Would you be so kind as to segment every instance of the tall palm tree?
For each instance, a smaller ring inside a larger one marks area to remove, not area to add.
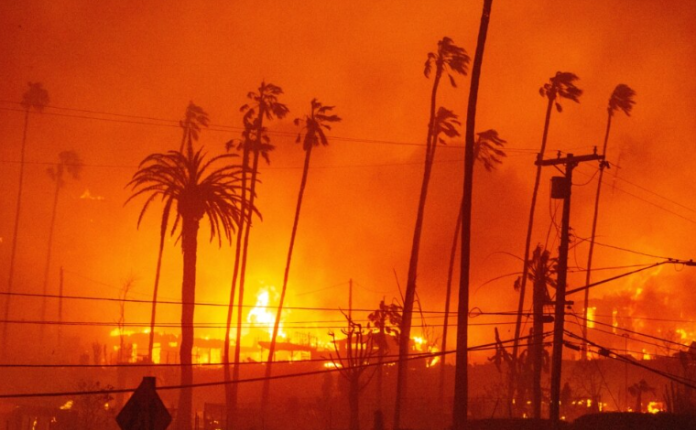
[[[502,159],[507,156],[503,148],[506,141],[500,138],[496,130],[491,129],[478,133],[474,148],[474,158],[489,172],[495,170],[498,164],[502,164]],[[447,351],[447,341],[452,282],[456,252],[459,240],[462,217],[461,204],[455,228],[454,236],[450,256],[446,292],[446,297],[441,348],[443,352]],[[445,372],[445,362],[443,356],[440,378],[440,388],[439,393],[441,401],[444,400]]]
[[[24,122],[20,161],[20,171],[18,189],[18,194],[15,212],[15,218],[12,243],[8,281],[7,291],[8,295],[5,296],[4,311],[4,320],[7,321],[10,315],[11,294],[13,289],[14,271],[17,244],[19,220],[21,209],[21,199],[23,191],[24,168],[25,160],[25,153],[30,111],[35,110],[38,112],[42,112],[44,108],[49,102],[48,92],[44,89],[42,84],[29,82],[29,89],[24,93],[21,105],[24,109]],[[2,345],[0,349],[0,356],[4,356],[7,350],[7,322],[3,323],[2,338]]]
[[[269,153],[275,149],[267,135],[263,120],[283,119],[290,110],[284,104],[279,102],[278,97],[283,94],[282,88],[273,84],[263,81],[256,92],[250,92],[247,97],[254,103],[242,105],[241,110],[244,114],[245,131],[240,148],[248,166],[250,152],[253,156],[249,188],[248,207],[246,205],[246,195],[243,196],[243,210],[246,214],[243,218],[243,225],[237,238],[235,272],[233,276],[233,284],[228,317],[225,353],[228,354],[225,360],[225,378],[229,381],[229,332],[232,313],[234,289],[239,275],[239,296],[237,302],[237,324],[234,362],[239,364],[241,352],[242,313],[245,287],[245,280],[250,234],[252,223],[252,214],[249,209],[255,206],[256,189],[259,160],[262,156],[266,162],[270,163]],[[234,418],[238,394],[238,384],[226,384],[227,420],[228,424]],[[232,379],[238,381],[240,369],[239,365],[235,364]],[[241,268],[237,263],[241,259]],[[243,242],[239,241],[243,235]],[[246,182],[246,176],[242,180]]]
[[[305,154],[303,170],[289,246],[280,298],[273,329],[266,368],[266,376],[263,387],[262,396],[262,409],[267,407],[270,395],[270,379],[280,321],[282,314],[284,301],[286,294],[291,262],[305,188],[307,181],[311,155],[313,147],[321,145],[328,146],[328,140],[324,130],[331,130],[331,124],[341,121],[340,117],[333,113],[334,106],[325,106],[315,98],[311,102],[310,114],[303,119],[297,117],[294,121],[295,125],[303,126],[297,136],[296,143],[301,143]]]
[[[467,419],[468,407],[468,322],[470,279],[469,275],[470,269],[471,222],[473,191],[474,147],[475,140],[474,136],[479,84],[484,51],[493,0],[484,0],[473,66],[467,109],[467,117],[465,135],[465,152],[463,186],[462,217],[462,233],[459,299],[458,304],[456,360],[454,388],[453,417],[453,430],[462,430],[468,427]]]
[[[629,117],[634,104],[635,91],[625,84],[619,84],[614,89],[609,100],[607,110],[607,123],[603,146],[602,153],[606,158],[606,152],[611,126],[613,116],[616,111],[621,110]],[[586,276],[585,285],[589,285],[591,280],[591,274],[593,254],[597,224],[600,195],[604,171],[608,164],[605,159],[600,165],[599,177],[597,186],[589,251]],[[587,339],[587,324],[589,301],[589,288],[586,288],[584,296],[584,302],[583,339]],[[587,344],[583,342],[582,351],[582,357],[587,359]]]
[[[574,73],[560,71],[539,89],[540,95],[547,98],[547,107],[540,151],[537,156],[538,161],[543,158],[546,147],[552,109],[554,105],[558,113],[562,112],[561,99],[567,99],[578,103],[583,91],[574,85],[578,78]],[[517,371],[517,360],[519,344],[519,340],[527,279],[526,274],[528,270],[530,248],[532,236],[536,202],[541,176],[541,166],[537,165],[533,191],[523,259],[523,266],[520,287],[520,293],[512,353],[512,363],[508,388],[508,412],[512,414],[512,401]]]
[[[186,144],[191,145],[193,141],[197,141],[202,127],[207,127],[209,120],[208,114],[199,106],[196,105],[191,101],[187,107],[185,116],[183,120],[179,121],[179,125],[184,130],[180,147],[179,152],[183,153]]]
[[[47,169],[47,174],[55,183],[55,187],[51,221],[50,224],[48,240],[48,248],[45,267],[43,286],[42,312],[41,321],[45,321],[46,313],[46,296],[48,292],[48,282],[51,257],[53,235],[56,217],[58,200],[60,189],[65,185],[64,178],[64,173],[67,173],[75,179],[79,179],[79,175],[83,167],[83,165],[78,155],[75,151],[63,151],[59,153],[59,160],[55,165]],[[45,325],[42,325],[41,332],[41,338],[43,339]]]
[[[543,333],[543,305],[551,302],[547,287],[556,288],[556,276],[558,261],[550,256],[550,252],[537,245],[533,253],[528,268],[527,276],[533,284],[533,327],[529,353],[532,359],[532,416],[537,419],[541,419],[541,403],[542,399],[541,382],[542,365],[544,356]]]
[[[168,222],[171,210],[171,201],[165,203],[160,226],[160,237],[153,292],[148,350],[147,357],[147,362],[152,363],[152,355],[154,343],[157,301],[164,245],[168,226]],[[179,152],[183,152],[184,144],[192,145],[193,141],[197,141],[201,127],[207,127],[208,121],[208,115],[202,108],[190,102],[186,110],[185,118],[179,123],[183,130],[182,140]]]
[[[400,418],[403,398],[406,392],[406,371],[408,363],[404,361],[408,354],[412,321],[413,307],[415,298],[417,273],[420,245],[426,200],[435,149],[437,141],[434,137],[437,120],[437,94],[442,76],[446,73],[452,86],[457,87],[453,74],[466,75],[469,57],[464,49],[454,44],[453,40],[447,36],[438,42],[437,51],[428,53],[424,70],[427,79],[435,69],[431,94],[430,111],[428,129],[426,140],[426,152],[424,172],[418,206],[408,270],[406,290],[404,298],[403,325],[400,335],[399,350],[399,361],[397,375],[394,428],[398,429],[400,425]]]
[[[197,238],[200,222],[206,215],[210,224],[210,241],[217,237],[220,246],[223,234],[231,244],[231,236],[242,218],[240,191],[241,185],[242,167],[229,162],[236,154],[219,155],[207,160],[201,149],[194,152],[191,144],[187,146],[185,153],[174,151],[152,154],[144,159],[128,185],[132,187],[133,193],[127,202],[141,195],[148,195],[140,215],[141,220],[151,202],[158,198],[164,199],[165,208],[177,207],[171,234],[179,227],[183,258],[182,304],[180,356],[181,370],[181,384],[184,388],[180,392],[178,411],[174,428],[178,430],[190,430],[192,406],[192,351],[194,336],[193,330],[196,282]],[[213,167],[218,163],[225,163],[220,167]]]

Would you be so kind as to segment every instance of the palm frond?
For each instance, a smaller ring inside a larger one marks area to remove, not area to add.
[[[42,84],[37,82],[36,83],[30,82],[28,83],[29,89],[23,94],[23,98],[21,104],[24,109],[28,110],[32,108],[40,112],[44,110],[43,109],[50,101],[48,93],[46,89],[44,89]]]
[[[608,109],[611,116],[614,112],[620,109],[629,117],[635,103],[634,98],[636,94],[634,90],[625,84],[618,84],[615,88],[609,100],[609,104]]]

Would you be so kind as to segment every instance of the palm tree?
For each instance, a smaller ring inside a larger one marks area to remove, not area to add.
[[[608,117],[602,152],[605,157],[613,115],[616,111],[621,110],[629,117],[634,104],[635,91],[625,84],[619,84],[615,88],[609,100],[607,109]],[[589,285],[591,280],[591,274],[593,254],[597,224],[600,195],[604,171],[609,162],[603,161],[600,165],[599,177],[597,187],[594,210],[593,220],[588,259],[585,285]],[[587,339],[587,324],[589,301],[589,288],[586,288],[584,297],[583,339]],[[582,351],[582,357],[587,359],[587,344],[583,342]]]
[[[425,76],[429,77],[434,67],[434,76],[431,97],[429,121],[426,142],[426,151],[425,164],[412,245],[408,272],[406,290],[404,298],[403,327],[400,335],[395,410],[394,428],[398,429],[400,425],[400,414],[403,397],[406,391],[406,371],[408,364],[404,361],[408,353],[416,288],[416,283],[420,244],[428,187],[437,140],[434,138],[437,121],[437,94],[442,76],[446,73],[452,86],[457,87],[453,74],[466,75],[469,57],[464,49],[454,44],[453,40],[447,36],[438,42],[437,52],[428,53],[424,71]]]
[[[531,349],[530,354],[532,358],[532,392],[533,418],[541,419],[541,403],[542,399],[541,382],[542,365],[544,356],[543,334],[543,326],[544,322],[543,309],[544,304],[551,303],[547,287],[556,288],[557,258],[550,257],[550,252],[539,245],[535,248],[528,266],[527,278],[533,283],[533,327],[530,345]],[[520,283],[522,279],[517,279],[516,286]]]
[[[492,0],[484,0],[475,56],[472,71],[472,75],[467,110],[467,117],[465,135],[465,152],[463,186],[462,217],[462,239],[460,260],[461,264],[457,327],[457,345],[454,390],[453,419],[453,430],[461,430],[467,428],[468,398],[468,322],[470,281],[469,276],[470,269],[471,221],[473,193],[474,147],[475,140],[474,136],[477,102],[479,85],[483,56],[492,6]]]
[[[496,169],[497,165],[502,164],[502,160],[506,155],[503,148],[506,141],[500,138],[496,130],[491,129],[478,133],[474,148],[474,156],[477,161],[482,164],[486,171],[490,172]],[[459,240],[462,217],[461,205],[455,228],[454,236],[450,256],[446,292],[446,296],[441,351],[447,352],[447,341],[451,292],[456,251]],[[440,401],[444,400],[445,372],[445,361],[443,356],[440,378]]]
[[[547,98],[547,107],[540,151],[537,157],[538,161],[544,158],[552,109],[554,105],[558,113],[562,112],[561,99],[567,99],[578,103],[583,91],[575,86],[575,82],[578,78],[575,74],[568,72],[559,72],[546,83],[539,90],[541,96]],[[513,392],[515,384],[520,331],[527,279],[526,273],[528,269],[529,257],[533,228],[536,201],[541,177],[541,166],[537,165],[533,191],[523,259],[522,277],[520,284],[520,295],[518,305],[518,309],[512,353],[512,364],[508,389],[508,409],[511,415]]]
[[[8,321],[10,314],[11,294],[13,289],[14,271],[17,244],[19,220],[21,209],[21,199],[23,191],[23,186],[25,155],[30,110],[34,109],[40,113],[49,102],[48,92],[43,87],[41,83],[36,83],[28,82],[29,88],[24,94],[21,105],[24,109],[25,114],[20,161],[20,170],[17,201],[16,205],[14,226],[9,271],[7,292],[8,294],[5,299],[4,320]],[[7,322],[3,323],[2,338],[2,344],[0,356],[4,355],[7,350]]]
[[[262,409],[267,407],[270,395],[270,378],[272,371],[272,366],[284,301],[286,294],[291,262],[302,203],[308,175],[311,154],[314,147],[319,145],[328,146],[328,141],[324,130],[331,130],[330,124],[341,121],[340,117],[332,113],[334,106],[325,106],[315,98],[311,102],[310,114],[303,119],[297,117],[294,121],[295,125],[303,126],[297,136],[296,143],[301,143],[305,152],[305,157],[303,171],[294,218],[280,299],[273,328],[266,369],[266,377],[264,381],[262,396]]]
[[[165,208],[177,207],[171,235],[180,227],[180,235],[183,257],[182,304],[180,356],[182,389],[179,398],[178,411],[174,428],[178,430],[190,430],[192,406],[192,351],[194,336],[193,329],[196,281],[197,236],[201,219],[207,216],[210,224],[210,241],[217,237],[220,246],[223,234],[231,244],[231,237],[242,217],[240,195],[242,167],[228,162],[237,155],[233,154],[218,155],[207,160],[201,149],[195,152],[189,143],[185,153],[174,151],[152,154],[144,159],[128,185],[132,187],[133,193],[127,202],[141,195],[148,195],[140,215],[141,220],[151,202],[158,198],[164,199]],[[222,167],[214,167],[215,163],[225,162]]]
[[[160,237],[156,270],[153,292],[149,339],[147,358],[147,362],[152,363],[152,354],[154,342],[157,300],[161,269],[161,265],[166,234],[171,208],[171,201],[165,203],[160,226]],[[185,119],[179,122],[183,130],[182,140],[179,152],[183,152],[184,143],[191,145],[193,141],[197,141],[200,127],[207,127],[208,121],[207,113],[200,107],[190,102],[186,110]]]
[[[196,105],[192,102],[190,102],[186,110],[185,118],[179,122],[180,127],[184,130],[179,150],[179,152],[183,153],[185,144],[192,145],[192,141],[197,141],[202,126],[207,128],[209,120],[208,115],[201,107]]]
[[[241,340],[242,316],[246,268],[250,233],[252,224],[252,215],[249,209],[254,207],[255,203],[259,159],[263,157],[266,162],[270,163],[269,153],[276,148],[271,144],[264,125],[264,120],[281,119],[285,117],[289,111],[286,106],[278,101],[278,97],[283,94],[282,88],[273,84],[262,82],[257,92],[250,92],[247,97],[253,101],[252,105],[246,104],[241,107],[241,111],[245,113],[244,118],[245,130],[241,144],[237,148],[242,150],[245,161],[245,172],[247,169],[250,152],[253,153],[250,182],[249,204],[247,209],[246,202],[246,193],[243,191],[243,211],[246,215],[242,219],[242,225],[237,239],[235,269],[233,275],[233,283],[230,300],[230,308],[228,312],[227,332],[224,349],[226,354],[225,365],[225,381],[229,380],[229,335],[237,276],[239,276],[239,296],[237,302],[237,324],[234,362],[239,364],[241,352]],[[228,424],[234,418],[238,394],[238,384],[226,384],[227,420]],[[232,380],[238,380],[240,370],[239,365],[235,364]],[[243,190],[246,188],[246,174],[243,178]],[[243,235],[243,243],[239,242]],[[241,267],[238,265],[241,258]]]
[[[372,337],[377,336],[378,340],[376,344],[378,348],[377,385],[377,400],[376,409],[381,412],[382,408],[383,386],[383,364],[384,357],[390,348],[389,343],[389,338],[394,337],[398,339],[402,320],[402,307],[395,303],[386,306],[384,299],[379,303],[379,308],[368,315],[368,329],[372,329]]]
[[[43,287],[42,312],[41,321],[45,321],[46,313],[46,300],[50,263],[51,259],[52,243],[56,217],[58,200],[60,190],[65,184],[63,177],[65,172],[75,179],[79,179],[79,175],[83,167],[81,160],[75,151],[63,151],[59,153],[59,160],[55,165],[47,169],[48,176],[55,182],[55,187],[51,221],[49,230],[47,255],[45,267]],[[41,332],[41,337],[43,341],[44,325],[42,325]]]

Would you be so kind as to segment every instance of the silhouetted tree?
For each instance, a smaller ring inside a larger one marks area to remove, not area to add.
[[[193,141],[197,141],[202,127],[207,127],[209,120],[208,115],[201,107],[196,105],[191,101],[187,107],[184,119],[178,122],[183,131],[182,140],[180,145],[179,152],[183,153],[186,146],[192,146]]]
[[[58,200],[60,190],[65,184],[63,177],[65,172],[75,179],[79,179],[79,175],[83,167],[83,165],[77,153],[73,151],[63,151],[59,153],[59,160],[55,165],[47,169],[47,173],[51,179],[55,182],[55,187],[51,221],[49,229],[48,246],[45,268],[43,285],[42,314],[41,321],[45,321],[46,313],[46,303],[48,288],[48,282],[51,257],[53,235],[56,217]],[[45,325],[42,325],[41,332],[41,336],[43,340],[44,329]]]
[[[642,397],[643,393],[649,393],[647,392],[655,393],[655,388],[651,386],[643,379],[627,388],[629,393],[636,398],[635,410],[633,411],[638,413],[642,412]]]
[[[442,76],[446,73],[452,86],[457,86],[453,74],[465,75],[469,58],[465,50],[455,44],[451,38],[444,37],[438,43],[438,51],[428,53],[424,71],[426,78],[434,71],[433,84],[431,94],[430,112],[426,142],[426,152],[423,177],[417,212],[407,278],[406,292],[404,298],[403,325],[400,337],[399,348],[399,362],[397,366],[397,381],[396,390],[394,428],[399,430],[402,401],[407,390],[406,373],[408,363],[404,361],[409,351],[409,345],[416,288],[416,281],[423,221],[428,188],[436,145],[438,141],[436,137],[437,119],[441,112],[446,116],[451,113],[451,118],[456,120],[456,116],[451,112],[441,107],[437,113],[437,94]]]
[[[235,365],[232,380],[239,380],[239,367],[236,363],[240,362],[241,346],[242,316],[245,282],[246,267],[248,252],[250,231],[253,224],[251,210],[255,204],[256,190],[259,159],[263,157],[267,163],[270,163],[269,153],[276,148],[271,144],[264,125],[264,120],[281,119],[285,117],[289,111],[287,107],[278,101],[278,97],[283,94],[282,88],[270,83],[262,82],[257,92],[250,92],[247,97],[252,100],[253,104],[246,104],[241,107],[244,114],[245,131],[243,138],[238,148],[242,150],[245,161],[245,171],[247,171],[249,156],[253,153],[253,158],[249,188],[248,205],[246,193],[243,191],[243,212],[245,213],[237,240],[235,270],[233,274],[233,283],[227,322],[224,352],[229,355],[229,334],[236,281],[239,275],[239,296],[237,302],[237,326],[234,359]],[[237,403],[238,389],[238,384],[226,384],[227,418],[229,423],[234,417]],[[225,364],[225,379],[229,381],[229,359],[226,354]],[[246,190],[246,173],[243,177],[243,190]],[[238,262],[241,256],[241,264],[238,268]],[[243,235],[243,243],[239,242]]]
[[[546,147],[552,109],[555,105],[557,112],[562,112],[562,106],[559,99],[567,99],[578,103],[583,91],[575,86],[575,82],[578,78],[575,74],[568,72],[559,72],[546,83],[539,90],[541,96],[548,99],[540,151],[537,156],[538,161],[543,158]],[[523,275],[520,283],[518,309],[512,353],[512,367],[510,375],[508,399],[508,409],[511,413],[513,393],[516,375],[516,363],[518,352],[522,313],[523,312],[527,278],[526,274],[528,269],[529,257],[533,228],[536,201],[541,178],[541,166],[537,165],[533,191],[523,259]]]
[[[551,303],[547,287],[556,288],[557,259],[550,256],[550,252],[538,245],[533,252],[532,259],[528,265],[527,277],[533,282],[534,308],[534,315],[532,335],[529,344],[529,350],[528,354],[531,358],[532,365],[531,370],[532,375],[531,382],[533,418],[541,419],[541,404],[542,400],[541,383],[541,375],[544,363],[545,353],[543,342],[543,305]],[[518,289],[522,280],[518,277],[515,285]],[[518,388],[525,385],[518,384]]]
[[[602,151],[602,155],[606,156],[606,152],[613,115],[616,111],[621,110],[629,117],[634,104],[635,91],[624,84],[619,84],[615,88],[609,100],[607,110],[607,124]],[[585,283],[586,286],[590,284],[593,254],[596,232],[600,195],[603,178],[604,170],[610,164],[605,160],[600,163],[599,171],[599,175],[595,200],[592,228],[590,239],[587,268]],[[583,338],[587,340],[587,324],[589,301],[589,288],[586,288],[584,296],[584,307],[583,334]],[[587,344],[583,342],[582,351],[582,358],[587,359]]]
[[[36,83],[28,82],[29,88],[24,94],[21,105],[24,109],[24,122],[20,161],[20,169],[13,235],[9,269],[7,293],[4,303],[4,321],[8,321],[10,316],[11,294],[13,289],[14,271],[17,243],[19,222],[21,209],[21,199],[23,191],[23,187],[25,155],[29,117],[31,110],[42,112],[44,108],[49,102],[48,92],[43,87],[41,83]],[[7,322],[3,323],[2,338],[2,345],[0,349],[0,356],[3,356],[7,350]]]
[[[154,342],[157,301],[164,245],[166,236],[171,209],[171,201],[167,201],[162,212],[162,217],[160,225],[160,237],[153,292],[147,360],[150,363],[152,363],[152,354]],[[184,120],[179,121],[179,125],[183,129],[181,145],[179,151],[183,153],[184,145],[187,144],[191,147],[193,142],[198,140],[199,133],[201,127],[207,127],[208,121],[208,115],[202,108],[191,102],[187,107]]]
[[[341,121],[340,117],[332,113],[334,106],[325,106],[315,98],[311,102],[310,114],[303,119],[297,117],[294,121],[295,125],[303,126],[297,136],[296,143],[301,143],[305,153],[305,157],[302,176],[295,213],[284,274],[282,290],[274,324],[269,351],[262,394],[262,409],[267,407],[270,395],[270,377],[272,373],[272,365],[283,307],[288,283],[291,262],[305,188],[306,186],[311,155],[313,147],[321,145],[328,146],[328,140],[324,130],[331,130],[330,124]]]
[[[195,153],[190,143],[184,153],[173,151],[163,154],[159,153],[150,155],[144,159],[129,184],[134,191],[128,201],[138,196],[145,194],[147,198],[140,215],[140,220],[151,202],[157,198],[163,198],[165,207],[175,205],[177,209],[172,234],[180,227],[180,235],[183,257],[182,303],[180,358],[181,365],[181,385],[188,386],[192,383],[192,351],[194,336],[193,330],[196,280],[197,237],[201,219],[207,217],[210,224],[211,240],[217,237],[221,246],[223,234],[231,243],[231,236],[242,218],[240,191],[241,185],[242,167],[229,161],[237,156],[233,154],[219,155],[206,160],[201,148]],[[178,411],[175,421],[175,430],[191,430],[192,388],[183,388],[180,393]],[[229,162],[220,167],[214,168],[215,163]]]
[[[368,328],[373,330],[372,337],[377,339],[376,345],[378,349],[377,384],[377,410],[381,411],[382,407],[383,387],[383,362],[385,354],[390,351],[389,338],[399,339],[400,329],[402,322],[402,306],[395,303],[388,305],[382,300],[379,305],[379,308],[368,315]],[[376,334],[374,330],[377,330]]]
[[[468,413],[468,323],[470,279],[471,224],[473,191],[473,172],[475,160],[474,153],[475,139],[474,135],[479,84],[485,44],[492,7],[492,0],[484,0],[472,73],[467,110],[467,117],[465,135],[465,150],[462,213],[462,239],[460,259],[461,263],[457,326],[456,362],[454,388],[453,419],[453,430],[462,430],[468,427],[467,419]]]
[[[506,154],[503,148],[506,141],[499,137],[497,131],[491,129],[478,133],[474,148],[474,156],[478,162],[482,164],[486,171],[490,172],[496,168],[502,161]],[[455,259],[457,247],[459,240],[462,217],[462,208],[460,204],[459,214],[457,218],[452,247],[451,249],[446,290],[446,296],[441,351],[446,352],[451,294],[451,288],[453,277]],[[442,361],[440,377],[440,388],[439,393],[441,401],[444,400],[445,374],[446,369],[445,362],[445,356],[443,356]]]
[[[332,363],[337,367],[341,376],[346,379],[349,385],[349,390],[348,394],[349,402],[349,430],[359,430],[359,406],[360,394],[369,383],[374,374],[374,370],[367,380],[361,381],[363,374],[367,369],[374,354],[373,341],[374,338],[368,329],[364,329],[361,324],[354,322],[348,315],[344,315],[348,321],[348,328],[340,331],[346,336],[345,343],[346,347],[343,357],[334,333],[330,332],[336,355],[336,357],[331,356]]]

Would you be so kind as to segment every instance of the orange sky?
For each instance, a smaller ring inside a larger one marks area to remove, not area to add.
[[[54,106],[178,121],[190,99],[208,111],[212,124],[239,127],[245,95],[264,79],[284,88],[289,118],[268,124],[276,147],[270,168],[264,167],[258,205],[265,218],[253,231],[248,285],[280,284],[301,170],[302,152],[294,143],[292,119],[306,113],[312,96],[334,106],[344,120],[333,129],[329,147],[314,152],[289,285],[288,305],[347,306],[347,279],[357,280],[355,305],[373,309],[381,298],[398,298],[393,270],[404,285],[424,156],[422,147],[390,143],[422,143],[425,137],[431,81],[422,76],[423,61],[439,39],[447,35],[473,55],[481,2],[383,1],[303,1],[172,2],[166,6],[133,1],[107,2],[63,0],[13,2],[0,5],[2,76],[0,83],[0,161],[0,278],[7,279],[15,203],[23,116],[16,105],[30,80],[44,83]],[[607,157],[621,165],[615,191],[605,188],[598,234],[603,242],[668,257],[695,257],[696,214],[691,199],[695,192],[693,164],[687,151],[696,139],[696,74],[696,4],[672,1],[670,7],[649,1],[495,1],[483,67],[477,130],[495,128],[508,142],[509,156],[497,173],[477,172],[475,188],[474,255],[472,305],[488,310],[513,309],[512,276],[481,286],[486,281],[521,269],[515,259],[504,253],[522,254],[535,154],[540,142],[545,104],[537,89],[558,70],[576,72],[583,95],[579,106],[566,101],[564,112],[553,117],[548,147],[581,154],[602,143],[607,99],[617,83],[626,83],[638,92],[632,117],[617,115]],[[137,279],[133,298],[150,297],[156,254],[158,214],[153,210],[136,231],[139,202],[124,207],[126,185],[140,160],[150,153],[177,148],[181,130],[169,123],[47,108],[46,115],[32,115],[27,144],[27,175],[18,246],[17,290],[36,293],[41,290],[52,186],[44,170],[61,150],[76,149],[87,165],[80,182],[68,182],[59,205],[50,289],[57,291],[57,266],[65,266],[66,293],[116,297],[120,283],[131,274]],[[448,256],[461,189],[462,148],[440,148],[426,213],[419,286],[424,309],[441,310]],[[230,248],[206,244],[206,225],[200,237],[197,298],[222,303],[228,295],[233,254]],[[596,289],[597,297],[642,285],[675,294],[668,308],[680,310],[696,277],[689,269],[679,273],[666,266],[658,277],[639,276]],[[572,224],[578,237],[589,236],[595,166],[583,165],[576,172],[574,194]],[[182,256],[172,241],[165,251],[162,297],[178,298]],[[72,320],[117,321],[116,307],[68,303],[66,310]],[[464,116],[469,80],[460,76],[458,90],[443,84],[440,103]],[[550,224],[548,190],[551,168],[544,175],[537,213],[536,241],[544,241]],[[598,247],[596,268],[648,262],[652,259]],[[217,126],[203,133],[200,141],[210,153],[219,153],[239,131]],[[224,311],[197,310],[198,322],[221,322]],[[147,321],[147,307],[128,306],[128,320]],[[493,328],[475,329],[472,342],[490,341]],[[587,247],[580,244],[570,256],[584,267]],[[36,318],[35,299],[22,300],[27,319]],[[161,310],[161,321],[177,322],[178,309]],[[79,200],[85,189],[105,200]],[[290,320],[324,319],[325,315],[295,315]],[[682,318],[696,318],[696,309],[686,309]],[[619,272],[596,273],[597,280]],[[575,286],[582,282],[577,274],[569,280]],[[122,122],[73,117],[98,117]]]

